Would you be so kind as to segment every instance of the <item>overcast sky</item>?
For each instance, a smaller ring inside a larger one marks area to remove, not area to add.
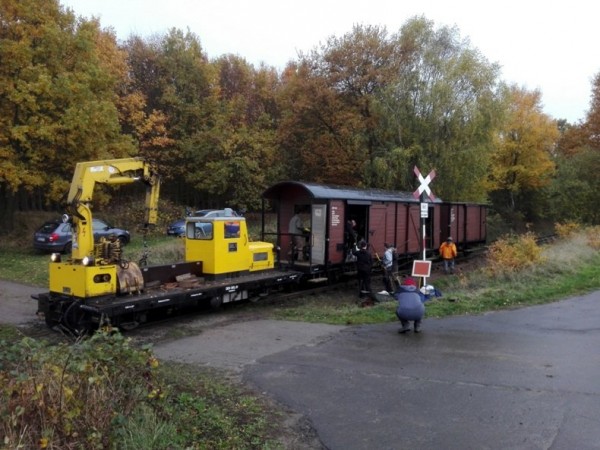
[[[360,1],[306,0],[300,1],[278,0],[60,0],[62,5],[69,7],[78,15],[86,17],[97,16],[103,27],[112,27],[121,41],[133,33],[143,36],[162,34],[173,27],[196,33],[209,59],[228,53],[237,54],[256,66],[261,62],[280,69],[290,60],[295,60],[299,51],[307,52],[333,35],[340,37],[349,32],[354,24],[385,26],[390,34],[398,31],[411,17],[423,15],[434,22],[435,26],[457,26],[462,39],[467,38],[489,61],[501,64],[503,81],[517,84],[530,90],[541,90],[544,111],[556,119],[567,119],[571,124],[584,119],[589,106],[592,79],[600,70],[600,27],[597,22],[600,6],[591,0],[504,0],[495,2],[470,0],[370,0]]]

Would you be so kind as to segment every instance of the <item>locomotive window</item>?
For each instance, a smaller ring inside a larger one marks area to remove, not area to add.
[[[190,239],[211,240],[213,236],[213,224],[206,222],[189,222],[187,228],[187,238]]]
[[[239,238],[240,236],[240,223],[236,221],[237,222],[224,222],[224,234],[225,238]]]

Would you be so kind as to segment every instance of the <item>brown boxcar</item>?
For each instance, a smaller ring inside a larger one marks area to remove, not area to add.
[[[409,262],[416,258],[422,259],[424,255],[429,259],[436,258],[439,246],[448,236],[452,236],[460,251],[467,251],[471,248],[486,243],[486,206],[481,204],[444,202],[438,199],[421,208],[421,203],[412,193],[374,189],[366,189],[293,181],[285,181],[273,185],[263,193],[263,226],[262,239],[273,241],[277,246],[279,263],[318,277],[330,277],[353,267],[352,250],[358,241],[365,240],[376,257],[382,256],[387,242],[397,248],[398,263]],[[290,228],[290,222],[296,213],[304,225],[301,232]],[[275,213],[276,220],[275,229],[268,229],[265,218],[270,211]],[[352,221],[356,222],[354,239],[347,226]]]

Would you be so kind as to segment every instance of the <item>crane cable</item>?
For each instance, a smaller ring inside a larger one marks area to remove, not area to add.
[[[145,267],[148,265],[149,249],[147,238],[148,231],[148,227],[144,227],[142,231],[143,241],[143,248],[142,255],[139,260],[139,266],[141,267]]]

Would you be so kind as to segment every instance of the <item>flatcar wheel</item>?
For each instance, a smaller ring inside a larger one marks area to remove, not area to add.
[[[260,292],[259,294],[249,297],[249,301],[252,303],[256,303],[265,298],[269,296],[269,292],[267,291],[263,292]]]
[[[211,298],[210,303],[211,308],[216,311],[221,309],[223,304],[223,300],[222,296],[216,296]]]
[[[62,322],[64,326],[78,336],[82,336],[88,334],[91,330],[85,314],[84,311],[79,308],[79,302],[75,302],[70,304],[64,313],[62,318]]]
[[[59,325],[60,322],[59,321],[52,318],[49,313],[47,313],[44,315],[44,319],[46,324],[49,328],[53,328],[58,325]]]

